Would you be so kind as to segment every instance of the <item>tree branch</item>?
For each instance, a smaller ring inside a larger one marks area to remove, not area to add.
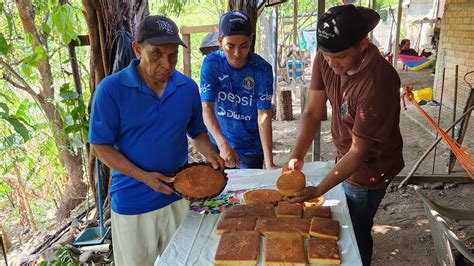
[[[34,92],[34,91],[31,87],[14,69],[0,58],[0,65],[2,66],[22,84],[18,83],[9,78],[9,77],[5,75],[1,78],[3,79],[11,84],[17,88],[21,89],[30,94],[32,97],[37,98],[38,94]]]

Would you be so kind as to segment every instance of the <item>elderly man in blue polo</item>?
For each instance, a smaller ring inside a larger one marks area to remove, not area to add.
[[[224,166],[224,162],[211,146],[202,117],[202,109],[197,85],[192,79],[175,70],[178,53],[178,45],[185,45],[180,38],[176,24],[168,18],[161,16],[148,16],[139,24],[133,48],[138,59],[132,61],[128,67],[104,79],[99,85],[94,94],[90,122],[89,140],[93,151],[101,161],[112,169],[112,184],[110,190],[112,213],[112,233],[115,265],[151,265],[165,248],[177,228],[183,220],[189,208],[189,202],[177,196],[169,185],[175,179],[171,177],[177,169],[188,162],[188,135],[196,148],[216,169]]]

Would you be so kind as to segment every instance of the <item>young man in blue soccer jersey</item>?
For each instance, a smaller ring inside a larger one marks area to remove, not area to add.
[[[177,169],[188,162],[188,135],[196,148],[216,168],[223,167],[224,163],[211,146],[202,117],[201,101],[196,83],[188,77],[175,70],[178,52],[178,45],[184,45],[179,36],[176,24],[168,18],[161,16],[149,16],[140,23],[137,29],[136,41],[132,45],[138,59],[133,60],[128,67],[104,79],[99,85],[94,94],[90,121],[89,140],[93,151],[101,161],[112,169],[112,183],[110,190],[112,213],[112,230],[114,261],[116,265],[152,265],[164,249],[189,210],[189,203],[175,194],[169,183],[175,181],[172,177]]]
[[[260,56],[249,51],[252,41],[251,23],[247,14],[239,11],[232,11],[221,16],[219,28],[219,42],[221,49],[206,56],[202,65],[200,88],[204,121],[210,134],[211,140],[225,162],[226,167],[235,168],[262,168],[264,163],[266,169],[274,169],[272,150],[272,136],[271,103],[273,91],[273,74],[271,66]]]

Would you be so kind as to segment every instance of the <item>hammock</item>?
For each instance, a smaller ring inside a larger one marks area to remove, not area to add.
[[[415,71],[418,71],[427,68],[427,69],[431,69],[435,64],[436,60],[433,58],[429,58],[416,56],[412,56],[401,54],[399,54],[399,57],[402,62],[406,65],[408,69]]]
[[[422,114],[427,120],[430,124],[439,134],[446,142],[451,150],[459,161],[461,165],[466,171],[471,178],[474,179],[474,157],[466,150],[456,141],[451,138],[448,134],[439,127],[436,123],[421,107],[414,99],[414,96],[411,88],[406,88],[402,94],[403,106],[406,111],[406,105],[405,98],[412,102],[415,106]]]

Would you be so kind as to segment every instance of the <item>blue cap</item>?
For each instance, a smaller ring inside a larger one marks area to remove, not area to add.
[[[239,35],[243,35],[250,36],[252,33],[251,24],[249,16],[245,13],[241,11],[232,11],[222,15],[220,19],[219,30],[219,35],[224,36]]]

